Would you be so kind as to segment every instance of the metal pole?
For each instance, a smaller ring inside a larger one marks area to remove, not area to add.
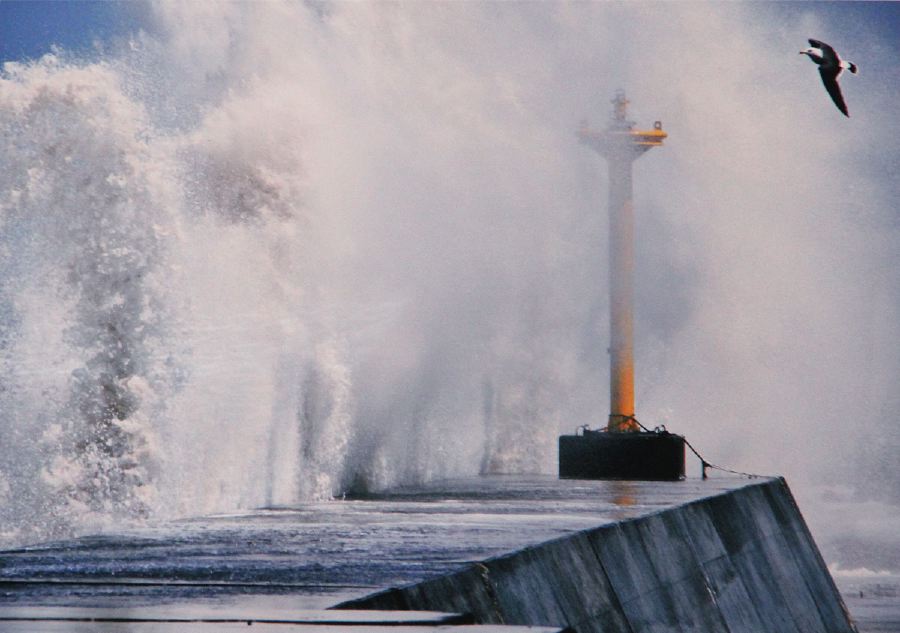
[[[585,428],[581,434],[559,436],[559,474],[561,478],[656,480],[674,481],[684,479],[685,438],[666,432],[639,432],[644,428],[635,420],[634,306],[635,244],[632,174],[634,161],[649,150],[662,145],[667,136],[658,120],[651,130],[638,130],[627,117],[628,102],[621,90],[613,100],[613,115],[604,130],[592,130],[585,121],[578,131],[579,138],[607,160],[609,179],[609,276],[610,300],[610,414],[604,431]]]
[[[660,146],[667,136],[658,120],[652,130],[635,130],[633,122],[627,119],[627,99],[621,90],[613,100],[613,115],[606,129],[601,131],[591,131],[585,123],[579,131],[579,137],[607,160],[609,179],[609,232],[610,320],[610,413],[607,428],[609,432],[633,432],[641,430],[635,419],[634,360],[634,229],[632,167],[634,160],[653,147]]]
[[[610,412],[607,430],[617,432],[638,431],[639,427],[634,420],[635,410],[634,375],[634,226],[632,175],[632,159],[630,147],[608,155],[609,187],[609,268],[610,292]]]

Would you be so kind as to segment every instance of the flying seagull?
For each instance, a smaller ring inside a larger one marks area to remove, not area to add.
[[[800,51],[800,54],[805,54],[815,63],[819,66],[819,72],[825,87],[836,106],[845,116],[850,117],[837,80],[845,68],[855,75],[858,70],[857,65],[851,62],[841,60],[834,49],[829,45],[816,39],[809,39],[810,48]]]

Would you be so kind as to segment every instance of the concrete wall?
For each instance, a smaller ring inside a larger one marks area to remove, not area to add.
[[[784,479],[773,479],[631,520],[598,527],[475,564],[459,572],[347,602],[336,608],[437,610],[472,614],[477,622],[492,623],[569,626],[581,633],[762,633],[848,633],[854,631],[842,601]]]

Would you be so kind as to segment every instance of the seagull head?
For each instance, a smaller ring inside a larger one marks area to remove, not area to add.
[[[814,57],[822,59],[823,55],[822,50],[817,48],[810,47],[800,51],[799,54],[803,54],[807,55],[812,58]]]

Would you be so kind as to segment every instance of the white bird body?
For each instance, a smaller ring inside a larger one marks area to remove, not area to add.
[[[799,52],[806,55],[819,66],[819,72],[825,87],[836,106],[846,117],[850,116],[837,80],[845,69],[856,75],[858,71],[858,66],[852,62],[841,60],[834,49],[826,43],[809,38],[810,47]]]

